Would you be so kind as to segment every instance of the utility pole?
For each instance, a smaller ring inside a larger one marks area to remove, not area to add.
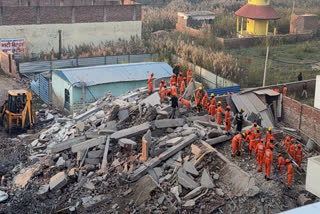
[[[269,52],[269,46],[267,46],[266,58],[265,63],[264,71],[263,84],[263,88],[265,86],[266,76],[267,71],[267,67]]]

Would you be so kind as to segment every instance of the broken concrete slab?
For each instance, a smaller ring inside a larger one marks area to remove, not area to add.
[[[154,170],[158,178],[160,178],[163,174],[163,172],[162,168],[158,167],[155,167]]]
[[[194,208],[195,204],[195,200],[190,200],[186,201],[183,205],[183,207],[191,209]]]
[[[88,180],[87,180],[85,184],[82,186],[85,188],[92,191],[93,189],[94,191],[95,187],[94,183]]]
[[[106,170],[107,158],[108,153],[109,149],[110,140],[110,136],[108,136],[106,143],[104,152],[101,166],[101,172],[104,174]]]
[[[150,106],[160,105],[161,103],[160,97],[158,92],[156,92],[150,95],[146,98],[138,103],[140,104],[139,105],[147,104],[145,105]]]
[[[104,136],[100,136],[100,137],[88,140],[77,144],[72,146],[71,149],[73,153],[75,153],[79,151],[85,150],[89,148],[95,147],[95,146],[105,143],[106,139],[106,137]]]
[[[182,127],[184,124],[185,120],[183,119],[164,119],[162,120],[155,120],[154,123],[156,128],[169,128]]]
[[[50,185],[50,190],[53,191],[60,189],[65,186],[68,182],[67,176],[65,172],[60,172],[58,173],[52,177],[50,178],[49,187]]]
[[[103,110],[99,110],[101,111],[96,112],[94,116],[98,119],[106,117],[105,116],[105,112]]]
[[[137,145],[137,143],[132,140],[125,138],[121,138],[120,140],[119,138],[118,144],[122,147],[126,148],[128,150],[132,150],[136,149]]]
[[[306,197],[306,195],[304,194],[300,194],[298,197],[297,202],[299,206],[303,206],[313,203],[311,198]]]
[[[199,173],[192,163],[188,161],[185,161],[183,165],[183,169],[187,172],[195,176],[198,176],[199,174]]]
[[[159,182],[159,178],[155,171],[153,170],[155,169],[150,169],[149,168],[148,173],[154,180],[154,181]]]
[[[200,186],[200,185],[193,180],[193,178],[192,178],[185,173],[184,170],[180,169],[177,174],[178,176],[178,180],[179,184],[181,184],[184,188],[188,189],[192,189],[192,190]]]
[[[202,173],[201,180],[201,186],[208,188],[214,188],[214,184],[211,176],[205,168]]]
[[[14,184],[19,187],[24,188],[36,172],[40,170],[41,166],[39,163],[37,163],[26,169],[22,169],[18,175],[14,177]]]
[[[171,188],[170,191],[170,192],[174,194],[174,195],[178,201],[180,204],[181,202],[181,200],[179,196],[181,192],[180,190],[179,192],[179,186],[175,186]]]
[[[65,161],[63,157],[59,157],[58,161],[56,162],[56,166],[59,167],[64,167],[65,165]]]
[[[181,137],[175,137],[177,138],[173,138],[167,141],[167,145],[172,146],[177,144],[183,140],[183,138]]]
[[[85,129],[85,123],[81,121],[78,121],[76,124],[76,128],[81,132],[83,132]]]
[[[195,122],[195,121],[199,123],[200,124],[202,124],[201,121],[204,122],[209,122],[211,118],[211,116],[209,115],[204,115],[202,116],[195,116],[189,117],[188,116],[187,121],[191,122]]]
[[[188,200],[192,199],[197,196],[201,194],[202,190],[206,187],[202,186],[200,186],[191,191],[185,196],[184,195],[184,200]]]
[[[135,186],[133,193],[133,197],[137,200],[136,201],[137,206],[141,205],[144,202],[151,198],[150,194],[154,189],[158,187],[157,183],[154,180],[150,175],[146,175],[140,179],[139,180]]]
[[[143,134],[148,131],[150,127],[150,123],[148,122],[146,122],[146,123],[126,129],[121,130],[116,132],[111,135],[111,139],[119,140],[121,138],[128,138],[133,137],[138,135]]]
[[[216,138],[211,139],[207,139],[206,142],[211,145],[215,145],[221,143],[232,139],[232,136],[224,135],[221,136]]]
[[[77,144],[85,141],[86,139],[86,137],[84,136],[79,136],[81,137],[76,137],[74,138],[61,143],[54,144],[50,144],[47,148],[47,151],[50,153],[56,153],[69,149],[75,144]]]
[[[107,128],[103,129],[98,131],[98,135],[110,135],[116,132],[117,131]]]
[[[160,155],[147,162],[143,165],[141,166],[137,169],[135,171],[129,178],[131,181],[134,181],[138,179],[142,176],[148,172],[146,171],[150,168],[154,168],[155,167],[163,161],[167,160],[169,158],[187,146],[194,142],[197,138],[198,137],[194,134],[193,134],[183,139],[185,140],[182,141],[182,142],[170,148],[166,151]]]
[[[88,158],[99,158],[103,157],[103,155],[104,151],[102,150],[94,150],[96,151],[92,151],[88,152]]]

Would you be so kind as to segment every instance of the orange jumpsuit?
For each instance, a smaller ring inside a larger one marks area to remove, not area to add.
[[[292,158],[295,159],[295,145],[293,144],[292,143],[289,149],[289,153]]]
[[[183,77],[179,75],[178,74],[177,81],[177,82],[179,90],[180,90],[182,81],[183,81]]]
[[[171,95],[173,96],[177,96],[177,90],[176,86],[172,85],[174,86],[171,86]]]
[[[187,85],[189,85],[189,83],[191,80],[192,79],[192,75],[191,71],[187,71]]]
[[[161,88],[164,87],[162,83],[163,82],[160,82],[159,87],[159,91],[160,93]]]
[[[236,137],[235,135],[232,141],[232,154],[234,155],[236,151],[239,151],[242,140],[242,136],[241,134],[237,134]]]
[[[285,147],[287,151],[289,151],[290,145],[290,138],[289,140],[285,139],[284,144]]]
[[[185,83],[186,82],[182,81],[179,88],[180,94],[181,97],[184,93],[185,91]]]
[[[215,106],[211,104],[209,107],[208,114],[211,115],[211,120],[214,121],[215,119],[215,115],[216,111]]]
[[[252,145],[255,147],[253,147],[255,151],[256,156],[257,155],[256,148],[257,145],[260,141],[262,139],[260,131],[259,133],[257,132],[255,132],[254,144]]]
[[[226,123],[225,127],[225,131],[227,131],[228,132],[231,128],[231,124],[230,113],[231,112],[227,111],[225,113],[225,123]]]
[[[206,92],[202,100],[203,109],[206,110],[204,109],[208,109],[208,105],[209,103],[207,94]]]
[[[287,87],[284,87],[283,90],[283,96],[286,96],[287,94]]]
[[[174,76],[173,75],[170,79],[170,86],[173,86],[173,83],[177,82],[176,81]]]
[[[293,171],[292,163],[289,163],[287,167],[287,175],[286,173],[287,177],[287,186],[290,187],[293,177],[294,169]]]
[[[265,139],[265,143],[267,143],[273,135],[272,134],[272,133],[268,131],[266,134]]]
[[[301,163],[303,155],[302,150],[299,148],[297,148],[295,152],[295,159],[299,167],[300,169],[301,167]]]
[[[167,89],[166,92],[166,96],[171,96],[171,92],[172,90],[171,89]]]
[[[202,91],[200,90],[198,90],[196,94],[196,105],[199,106],[201,105]]]
[[[216,102],[215,98],[212,98],[211,100],[211,104],[215,106],[216,106]]]
[[[221,119],[223,110],[221,106],[220,105],[217,109],[217,124],[220,125],[221,125]]]
[[[249,147],[250,157],[251,155],[252,148],[254,151],[255,147],[255,140],[254,142],[255,138],[254,134],[250,133],[252,134],[247,135],[246,141],[248,138],[249,142]]]
[[[257,156],[258,167],[258,171],[261,171],[262,169],[263,160],[264,156],[265,148],[264,144],[261,142],[259,142],[256,147],[255,149]]]
[[[271,141],[269,139],[268,142],[266,144],[266,149],[270,149],[270,145],[272,145]]]
[[[148,93],[151,94],[153,90],[153,85],[152,76],[150,76],[148,80]]]
[[[281,155],[278,159],[278,166],[280,173],[280,177],[282,181],[283,170],[285,169],[285,161],[283,157]]]
[[[164,98],[166,94],[166,90],[165,87],[161,87],[159,91],[160,97],[163,102],[164,100]]]
[[[182,98],[181,98],[180,102],[187,107],[188,110],[192,109],[191,108],[190,102],[189,101]]]
[[[264,154],[264,159],[265,171],[265,175],[268,177],[266,178],[270,178],[271,168],[273,161],[273,154],[271,150],[270,149],[266,149],[265,153]]]

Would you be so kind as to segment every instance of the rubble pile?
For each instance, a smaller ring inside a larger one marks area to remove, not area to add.
[[[43,110],[38,112],[41,121],[45,123],[49,122],[53,124],[36,134],[19,136],[28,150],[28,159],[25,163],[9,167],[7,171],[2,173],[1,187],[9,196],[7,204],[0,204],[0,209],[5,213],[16,212],[23,208],[27,212],[43,212],[114,213],[137,213],[141,212],[164,213],[186,212],[219,213],[223,211],[219,208],[225,205],[230,212],[240,206],[242,198],[255,198],[261,191],[257,185],[254,178],[211,146],[231,140],[232,136],[224,132],[224,126],[220,126],[210,120],[210,115],[197,116],[192,112],[180,107],[178,119],[167,119],[171,108],[168,104],[160,104],[160,99],[157,93],[148,96],[145,89],[138,89],[118,97],[113,97],[109,93],[77,114],[69,117],[65,117],[54,111]],[[252,124],[248,123],[245,129],[250,128]],[[231,134],[236,133],[232,127]]]

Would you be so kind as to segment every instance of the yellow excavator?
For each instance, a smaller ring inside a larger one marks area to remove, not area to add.
[[[3,105],[0,110],[1,115],[0,116],[0,121],[3,125],[6,131],[10,134],[14,128],[28,129],[32,129],[35,123],[35,110],[32,109],[32,93],[28,91],[20,89],[22,90],[8,90],[8,98]]]

